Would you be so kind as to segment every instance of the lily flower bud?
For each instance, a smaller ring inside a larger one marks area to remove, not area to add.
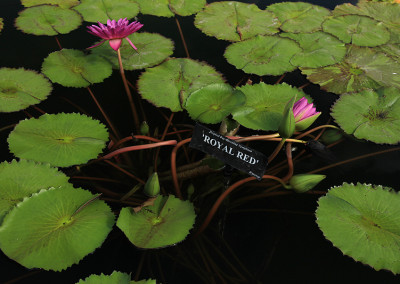
[[[289,181],[292,190],[298,193],[303,193],[313,188],[326,177],[325,175],[311,174],[299,174],[291,177]]]
[[[295,119],[294,115],[293,110],[294,103],[296,99],[296,94],[286,105],[283,112],[283,116],[278,129],[278,132],[282,138],[288,138],[292,136],[294,132],[295,128]]]
[[[316,112],[316,108],[313,105],[313,103],[308,103],[307,98],[303,97],[294,104],[293,108],[293,112],[295,119],[295,129],[296,131],[300,131],[304,130],[310,126],[319,116],[322,112]]]
[[[160,191],[160,186],[158,176],[158,175],[156,172],[152,174],[147,181],[144,187],[144,194],[150,197],[153,197],[158,195]]]

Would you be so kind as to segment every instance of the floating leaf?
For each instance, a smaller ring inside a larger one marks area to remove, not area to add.
[[[386,44],[375,48],[375,50],[382,52],[389,56],[395,61],[400,62],[400,43],[396,44]]]
[[[39,164],[32,161],[20,160],[19,162],[14,160],[10,163],[4,162],[0,164],[0,225],[4,217],[9,210],[14,207],[15,204],[22,201],[24,197],[30,197],[33,193],[37,193],[42,189],[47,189],[51,187],[57,187],[68,183],[68,177],[61,172],[47,164]]]
[[[300,46],[302,50],[301,52],[295,54],[290,61],[292,65],[304,67],[310,67],[315,68],[334,64],[340,62],[346,54],[346,49],[345,44],[334,37],[323,32],[315,32],[307,34],[301,33],[297,34],[291,33],[284,33],[279,35],[283,37],[287,37],[296,41]]]
[[[169,1],[163,0],[134,0],[140,5],[140,11],[142,14],[158,16],[167,17],[172,17],[176,14],[183,16],[187,16],[196,13],[202,9],[207,2],[204,0],[167,0]]]
[[[327,18],[331,13],[328,9],[308,3],[300,2],[285,2],[281,3],[276,3],[271,5],[267,7],[267,9],[277,15],[281,23],[282,23],[280,29],[286,32],[297,33],[310,33],[321,29],[321,24],[325,18]]]
[[[8,140],[10,150],[15,156],[26,159],[49,163],[56,166],[63,167],[85,163],[89,160],[97,157],[105,146],[105,143],[108,139],[108,133],[104,126],[97,121],[86,116],[74,113],[70,114],[60,113],[58,114],[47,114],[43,115],[37,119],[33,118],[20,121],[15,128],[10,134]]]
[[[183,201],[171,195],[163,197],[164,196],[158,196],[153,205],[145,207],[136,214],[131,208],[122,208],[117,221],[117,225],[134,245],[141,248],[158,248],[172,245],[182,241],[186,238],[195,221],[195,214],[193,206],[189,201]]]
[[[190,93],[207,85],[215,83],[223,83],[224,81],[221,75],[212,67],[207,64],[188,59],[179,58],[177,59],[171,59],[156,67],[147,69],[140,77],[138,83],[138,89],[143,98],[148,100],[159,107],[166,107],[175,112],[183,110],[181,104],[183,104]]]
[[[399,194],[381,186],[377,186],[357,183],[357,185],[344,183],[342,186],[331,188],[326,195],[320,198],[318,202],[318,208],[316,212],[317,223],[326,238],[331,241],[333,245],[340,249],[343,253],[350,256],[355,260],[371,266],[376,270],[386,269],[398,274],[400,273],[400,258],[398,253],[400,250],[400,198]]]
[[[79,4],[79,0],[21,0],[21,4],[25,7],[29,7],[41,5],[46,4],[53,5],[57,5],[61,7],[62,8],[66,8],[66,9],[70,8]]]
[[[16,27],[20,30],[25,33],[37,35],[45,35],[52,36],[60,34],[66,34],[80,26],[82,22],[81,16],[75,11],[68,9],[64,9],[58,6],[42,5],[28,8],[20,12],[15,22]]]
[[[246,101],[244,105],[236,109],[232,114],[234,119],[244,126],[251,129],[268,131],[272,130],[276,131],[278,129],[286,103],[295,95],[297,95],[296,100],[301,99],[305,94],[304,92],[285,83],[277,85],[268,85],[263,83],[252,85],[246,85],[242,87],[238,87],[237,89],[243,92],[246,97]]]
[[[110,76],[112,72],[112,65],[106,60],[97,55],[92,54],[90,55],[85,55],[82,51],[71,49],[62,49],[62,50],[50,53],[48,57],[44,59],[42,66],[42,71],[51,81],[67,87],[86,87],[92,84],[101,82],[106,78]]]
[[[80,4],[73,8],[77,11],[82,15],[85,21],[90,22],[100,22],[105,24],[109,20],[117,20],[121,18],[126,18],[130,19],[135,17],[139,12],[139,7],[137,3],[133,0],[117,0],[119,1],[111,0],[81,0]]]
[[[52,90],[52,85],[43,75],[30,70],[26,70],[22,68],[17,69],[7,68],[0,68],[0,112],[12,112],[24,109],[31,105],[37,104],[46,99]]]
[[[256,5],[230,1],[226,1],[222,2],[217,2],[207,5],[205,9],[197,14],[195,20],[195,26],[201,30],[204,33],[210,36],[213,36],[219,39],[233,41],[239,41],[251,38],[257,35],[271,35],[277,33],[280,24],[276,17],[271,12],[260,10]]]
[[[80,188],[75,188],[71,185],[66,185],[56,189],[43,190],[25,199],[7,214],[0,229],[0,248],[10,258],[28,268],[41,268],[48,270],[61,271],[78,262],[101,245],[114,225],[114,215],[104,201],[96,200],[81,208],[86,203],[95,197],[89,192]]]
[[[337,37],[342,41],[346,43],[351,43],[360,46],[368,46],[372,47],[384,44],[389,41],[390,37],[390,33],[383,25],[383,24],[368,17],[356,15],[345,15],[343,16],[339,16],[327,19],[322,25],[324,31],[333,35]]]
[[[135,44],[139,51],[135,51],[129,43],[124,40],[120,48],[123,66],[125,70],[133,70],[146,68],[154,66],[160,63],[170,56],[173,52],[174,46],[173,41],[158,34],[147,33],[143,32],[144,33],[134,33],[127,37]],[[119,69],[119,66],[117,54],[108,44],[104,44],[93,49],[91,53],[102,56],[112,63],[114,69]]]
[[[400,72],[400,64],[384,54],[373,50],[374,49],[352,46],[348,48],[348,53],[342,62],[334,65],[315,69],[307,68],[300,68],[303,74],[307,75],[307,79],[314,83],[319,84],[322,89],[338,94],[349,92],[356,92],[367,88],[376,89],[381,85],[390,86],[394,86],[400,88],[400,79],[398,75]]]
[[[219,123],[235,109],[245,103],[245,96],[241,91],[235,90],[229,85],[220,83],[218,84],[211,84],[191,93],[186,101],[185,109],[186,109],[192,119],[205,123]]]
[[[156,281],[151,279],[147,280],[135,281],[130,281],[131,277],[129,274],[116,271],[113,271],[111,275],[103,275],[105,274],[97,275],[93,274],[83,280],[82,279],[78,282],[75,284],[112,284],[110,283],[117,284],[156,284]]]
[[[257,36],[253,38],[242,42],[234,43],[228,46],[224,55],[229,63],[242,70],[247,73],[256,74],[260,76],[267,75],[281,75],[287,72],[293,71],[297,68],[289,62],[295,54],[301,52],[301,49],[295,41],[277,36]]]
[[[332,116],[339,125],[346,133],[351,134],[360,139],[365,139],[377,143],[397,144],[400,140],[400,90],[396,88],[381,88],[376,91],[370,90],[366,90],[359,93],[342,95],[332,108]]]
[[[206,4],[206,0],[169,0],[169,9],[174,13],[181,16],[188,16],[196,13],[200,11]]]

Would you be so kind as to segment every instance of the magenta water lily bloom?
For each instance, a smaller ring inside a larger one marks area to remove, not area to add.
[[[293,109],[293,113],[295,120],[295,128],[298,132],[299,131],[303,130],[309,127],[318,117],[321,113],[322,112],[317,112],[315,106],[314,108],[313,103],[308,103],[307,99],[304,97],[294,103]]]
[[[128,36],[139,30],[143,25],[139,22],[135,21],[130,24],[126,17],[125,19],[120,19],[116,22],[115,20],[107,20],[107,25],[101,24],[103,23],[98,22],[98,25],[92,25],[88,27],[88,32],[105,40],[93,46],[88,48],[93,48],[98,46],[102,44],[108,40],[111,47],[116,51],[120,48],[123,39],[125,38],[136,51],[137,49]]]

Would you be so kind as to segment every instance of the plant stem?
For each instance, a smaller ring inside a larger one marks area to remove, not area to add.
[[[277,155],[282,148],[286,140],[287,139],[282,139],[279,143],[278,145],[273,152],[269,157],[268,159],[268,163],[272,163],[271,162]]]
[[[171,153],[171,172],[173,180],[176,196],[182,200],[183,198],[181,193],[179,184],[177,176],[176,165],[176,154],[178,149],[183,145],[190,142],[192,138],[188,138],[179,142],[173,149]]]
[[[189,52],[187,46],[182,30],[178,19],[175,15],[175,20],[178,28],[181,39],[184,47],[187,58],[190,58]]]
[[[163,141],[165,139],[166,133],[167,133],[170,126],[173,118],[174,116],[174,112],[172,112],[167,122],[167,125],[166,125],[161,138],[160,140]],[[154,172],[157,172],[157,162],[160,150],[160,148],[159,147],[156,151],[154,159]]]
[[[145,184],[145,180],[144,182],[143,180],[139,178],[127,171],[115,164],[108,160],[105,160],[103,161],[110,165],[122,172],[130,177],[143,184]]]
[[[311,133],[323,128],[333,128],[339,130],[341,129],[333,125],[321,125],[301,134],[295,137],[296,139],[300,139],[305,136],[306,136]]]
[[[288,172],[286,176],[281,180],[286,181],[287,181],[293,176],[294,170],[292,155],[292,146],[290,142],[288,142],[286,148],[286,153],[288,164]]]

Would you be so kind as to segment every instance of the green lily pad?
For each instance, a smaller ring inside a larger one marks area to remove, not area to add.
[[[190,93],[207,85],[215,83],[223,83],[224,80],[220,74],[212,67],[205,63],[199,62],[189,59],[178,58],[168,60],[160,65],[149,69],[142,73],[138,81],[138,90],[142,97],[159,107],[166,107],[175,112],[183,110],[182,105]]]
[[[333,35],[337,37],[341,40],[346,43],[351,43],[360,46],[367,46],[372,47],[384,44],[389,41],[390,37],[390,33],[383,24],[368,17],[356,15],[344,15],[327,19],[322,25],[324,31]]]
[[[244,94],[240,91],[234,89],[229,85],[220,83],[218,84],[212,84],[204,87],[190,94],[186,101],[185,108],[192,119],[205,123],[219,123],[235,109],[239,106],[244,104],[245,100]]]
[[[348,48],[348,53],[342,62],[334,65],[315,69],[307,68],[300,68],[303,74],[307,75],[307,79],[316,84],[320,85],[322,89],[338,94],[349,92],[356,92],[368,88],[375,89],[382,85],[387,86],[394,86],[400,88],[400,64],[391,58],[382,53],[369,48],[352,46]]]
[[[287,37],[296,41],[300,46],[303,52],[296,53],[290,61],[291,64],[297,66],[315,68],[334,64],[340,62],[346,54],[346,50],[345,44],[329,34],[322,32],[306,33],[300,33],[296,34],[292,33],[284,33],[279,35],[283,37]]]
[[[90,22],[100,22],[105,24],[109,19],[112,20],[112,19],[117,20],[121,18],[125,18],[130,19],[135,17],[139,12],[139,5],[133,0],[80,0],[81,3],[73,8],[77,11],[82,15],[85,21]]]
[[[97,55],[92,54],[90,55],[85,55],[82,51],[71,49],[62,49],[62,50],[51,53],[44,60],[42,67],[42,72],[53,82],[58,83],[66,87],[86,87],[94,83],[99,83],[112,74],[112,66],[108,61]]]
[[[33,193],[37,193],[42,189],[47,189],[51,187],[57,187],[68,183],[68,177],[61,172],[47,164],[41,164],[30,161],[22,160],[18,161],[14,160],[10,163],[4,162],[0,164],[0,225],[4,217],[10,209],[11,209],[18,203],[22,201],[24,197],[30,197]]]
[[[273,12],[279,19],[282,24],[281,25],[280,29],[286,32],[297,33],[309,33],[314,32],[321,29],[321,24],[331,13],[328,9],[308,3],[300,2],[284,2],[280,3],[276,3],[271,5],[266,8],[269,11]]]
[[[131,281],[131,277],[129,274],[116,271],[113,271],[111,275],[103,275],[105,274],[97,275],[93,274],[83,280],[82,279],[78,282],[75,284],[112,284],[110,283],[117,284],[156,284],[156,280],[151,280]]]
[[[120,48],[122,61],[123,66],[125,70],[134,70],[152,67],[160,63],[173,54],[174,44],[171,40],[158,34],[148,33],[142,32],[144,33],[134,33],[127,37],[135,44],[138,49],[136,52],[129,43],[124,39]],[[102,56],[112,63],[114,69],[119,69],[119,66],[117,54],[107,43],[93,49],[91,53]]]
[[[334,246],[338,248],[345,254],[350,256],[355,260],[371,266],[376,270],[386,269],[398,274],[400,273],[400,258],[398,253],[400,250],[400,197],[398,193],[383,187],[358,183],[357,185],[344,183],[342,186],[331,188],[326,195],[320,198],[318,202],[318,208],[316,212],[317,223],[326,238],[331,241]]]
[[[140,8],[140,12],[143,14],[166,17],[172,17],[176,14],[183,16],[187,16],[196,13],[202,9],[207,2],[204,0],[134,0],[139,4]]]
[[[373,49],[384,53],[388,56],[389,56],[395,61],[400,62],[400,43],[396,43],[398,44],[388,44],[382,45]]]
[[[37,119],[33,118],[20,121],[10,134],[8,140],[10,150],[16,157],[42,162],[49,163],[55,166],[64,167],[85,163],[89,160],[97,157],[105,146],[105,143],[108,139],[108,134],[105,126],[87,116],[74,113],[68,114],[60,113],[58,114],[47,114],[43,115]]]
[[[280,24],[276,17],[271,12],[260,10],[256,5],[230,1],[226,1],[222,2],[217,2],[207,5],[205,9],[197,14],[195,18],[195,26],[207,35],[215,37],[219,39],[231,41],[239,41],[251,38],[257,35],[271,35],[277,33]]]
[[[301,49],[295,41],[277,36],[257,36],[253,38],[242,42],[234,43],[228,46],[224,54],[225,57],[230,64],[234,65],[237,69],[241,69],[245,72],[251,74],[256,74],[260,76],[269,75],[280,75],[297,69],[290,62],[294,55],[302,51]]]
[[[194,223],[196,217],[193,206],[189,201],[183,201],[171,195],[167,196],[158,196],[153,205],[142,208],[137,214],[130,208],[122,208],[117,221],[117,225],[134,245],[141,248],[158,248],[173,245],[184,240],[188,234]]]
[[[26,70],[22,68],[17,69],[7,68],[0,68],[0,112],[12,112],[24,109],[31,105],[37,104],[46,99],[52,90],[52,86],[48,79],[32,70]]]
[[[285,83],[274,85],[270,85],[263,83],[258,83],[260,84],[248,85],[236,88],[243,92],[246,97],[246,101],[244,105],[236,109],[232,114],[234,119],[244,126],[251,129],[268,131],[272,130],[276,131],[278,129],[286,103],[297,94],[296,101],[306,96],[309,102],[312,102],[305,94],[304,92]]]
[[[10,258],[28,268],[41,268],[47,270],[61,271],[77,263],[88,254],[92,252],[101,245],[114,225],[114,215],[104,201],[96,200],[84,206],[83,205],[95,197],[88,191],[79,188],[75,188],[71,185],[66,185],[56,189],[42,190],[38,193],[34,193],[31,198],[26,198],[11,210],[6,216],[0,229],[0,248]]]
[[[397,144],[400,140],[400,90],[396,88],[381,88],[376,91],[370,90],[366,90],[359,93],[342,95],[332,108],[332,116],[339,125],[346,133],[351,134],[360,139],[365,139],[376,143]]]
[[[77,12],[69,9],[65,9],[57,6],[45,5],[41,5],[28,8],[20,12],[18,17],[16,18],[15,23],[16,27],[23,32],[28,34],[53,36],[60,34],[66,34],[73,30],[77,29],[82,24],[82,18]]]
[[[25,7],[29,7],[42,5],[46,4],[53,5],[57,5],[62,8],[66,8],[66,9],[70,8],[79,4],[79,0],[20,0],[22,5]]]
[[[169,0],[169,9],[175,14],[182,16],[187,16],[192,15],[200,11],[207,4],[206,0]]]

